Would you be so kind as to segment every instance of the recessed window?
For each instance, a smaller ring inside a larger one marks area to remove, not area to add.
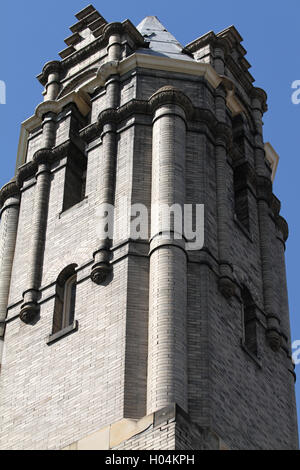
[[[256,356],[258,355],[257,327],[256,306],[250,292],[245,286],[242,290],[242,307],[244,334],[243,342],[249,352]]]
[[[247,185],[247,181],[242,177],[240,169],[236,168],[234,171],[234,193],[235,213],[238,220],[248,232],[250,229],[250,224],[249,201],[249,191]]]
[[[63,206],[63,211],[65,211],[82,201],[85,197],[86,185],[87,163],[87,159],[81,155],[79,159],[73,155],[68,157],[65,175],[64,193]]]
[[[65,329],[74,324],[75,318],[76,299],[77,287],[77,275],[75,271],[77,265],[71,265],[62,272],[58,278],[56,288],[56,295],[54,312],[53,321],[53,325],[52,334],[55,334]]]

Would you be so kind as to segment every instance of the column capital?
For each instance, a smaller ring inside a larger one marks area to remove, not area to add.
[[[251,90],[252,106],[255,108],[259,109],[262,113],[263,114],[268,110],[267,101],[267,96],[266,92],[262,89],[257,87],[253,87],[252,92]]]
[[[153,94],[150,99],[149,102],[151,110],[154,114],[160,107],[167,105],[176,105],[181,107],[185,112],[186,118],[192,118],[194,111],[194,107],[190,99],[180,90],[172,86],[165,86],[160,89]]]
[[[110,108],[101,112],[98,117],[98,128],[99,130],[103,129],[105,125],[111,125],[115,127],[118,121],[118,114],[116,109],[114,108]]]
[[[59,61],[53,61],[46,63],[43,68],[42,72],[38,77],[38,79],[43,86],[47,86],[45,85],[47,84],[49,75],[54,74],[60,74],[61,70],[61,62]]]
[[[17,185],[16,179],[14,177],[13,179],[2,187],[0,191],[0,209],[3,207],[7,199],[14,197],[19,197],[20,195],[20,191]]]

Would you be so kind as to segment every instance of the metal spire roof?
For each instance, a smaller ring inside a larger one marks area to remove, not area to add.
[[[177,59],[192,61],[194,60],[191,57],[182,52],[183,51],[183,47],[176,39],[163,25],[156,16],[148,16],[143,19],[141,23],[137,26],[137,30],[144,36],[145,40],[149,42],[149,49],[143,49],[143,53],[154,55],[165,56]]]

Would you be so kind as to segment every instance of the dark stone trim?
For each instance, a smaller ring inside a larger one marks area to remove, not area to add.
[[[90,143],[100,136],[104,125],[108,123],[119,123],[137,114],[141,114],[153,116],[154,112],[161,106],[172,104],[180,105],[184,110],[186,114],[187,120],[203,123],[212,133],[225,141],[227,146],[231,147],[232,143],[231,131],[231,127],[225,124],[218,122],[211,110],[204,108],[195,108],[189,98],[182,92],[173,87],[164,87],[156,92],[148,101],[134,99],[117,109],[109,109],[101,112],[96,123],[91,124],[80,131],[80,136],[86,143]]]

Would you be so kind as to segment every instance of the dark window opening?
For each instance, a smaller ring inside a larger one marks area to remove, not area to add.
[[[235,213],[238,220],[248,231],[250,230],[249,211],[248,191],[247,188],[243,188],[245,189],[236,190],[235,193]]]
[[[247,165],[241,165],[234,169],[234,206],[236,216],[238,221],[250,232],[250,221],[249,198],[248,175],[248,171]]]
[[[77,265],[69,265],[60,275],[57,281],[56,290],[55,306],[54,310],[52,334],[55,334],[67,328],[73,324],[75,319],[76,296],[77,286],[77,275],[75,271]]]
[[[80,154],[75,157],[75,155],[68,157],[65,175],[64,195],[63,206],[63,212],[82,201],[85,198],[86,186],[87,160],[88,159]]]
[[[248,289],[244,287],[242,291],[243,313],[244,338],[244,343],[247,349],[252,353],[257,356],[258,354],[257,329],[257,325],[256,306],[250,293]]]

